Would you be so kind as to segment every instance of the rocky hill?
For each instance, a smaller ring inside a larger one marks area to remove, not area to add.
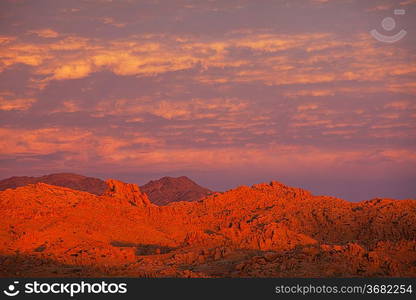
[[[200,186],[185,176],[175,178],[173,177],[164,177],[158,180],[153,180],[139,188],[147,194],[152,203],[159,205],[166,205],[172,202],[186,201],[189,202],[193,201],[197,201],[203,198],[212,193],[210,190]]]
[[[85,191],[94,194],[99,195],[103,194],[107,187],[107,186],[103,180],[97,178],[89,177],[71,173],[57,173],[48,175],[36,177],[20,176],[16,176],[5,179],[0,181],[0,191],[5,190],[9,188],[15,188],[31,184],[39,183],[39,182],[57,186],[65,187],[70,188],[76,190]]]
[[[185,201],[197,201],[212,193],[209,189],[203,188],[185,176],[175,178],[173,177],[164,177],[160,179],[151,181],[140,187],[142,191],[146,193],[152,203],[159,205],[166,205],[172,202]],[[105,191],[107,186],[103,180],[70,173],[58,173],[38,177],[18,176],[8,178],[0,181],[0,191],[10,188],[16,188],[30,184],[41,183],[70,188],[76,190],[88,192],[97,195],[102,195]]]
[[[145,193],[135,185],[109,180],[106,192],[101,196],[57,186],[39,183],[0,192],[0,276],[30,277],[35,276],[66,276],[77,277],[92,276],[189,277],[378,277],[416,277],[416,200],[375,199],[358,203],[351,203],[337,198],[313,195],[305,190],[289,187],[277,182],[240,187],[224,193],[215,193],[197,202],[179,202],[164,206],[157,206],[151,203]]]

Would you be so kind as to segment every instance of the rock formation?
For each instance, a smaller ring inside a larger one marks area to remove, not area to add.
[[[351,203],[337,198],[313,195],[305,190],[289,187],[277,182],[239,187],[224,193],[214,193],[197,202],[180,202],[161,207],[152,204],[138,186],[109,179],[107,191],[101,196],[62,187],[39,183],[0,192],[0,276],[34,277],[41,276],[76,276],[204,277],[385,277],[416,277],[416,200],[375,199],[358,203]]]
[[[131,204],[136,206],[143,207],[150,206],[151,204],[146,194],[141,191],[137,185],[133,184],[128,184],[115,180],[111,179],[106,181],[108,187],[104,194],[104,196],[123,200],[127,201]]]

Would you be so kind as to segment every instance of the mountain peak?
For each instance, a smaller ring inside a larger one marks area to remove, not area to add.
[[[109,194],[123,198],[122,193],[139,194],[146,193],[150,201],[158,205],[166,205],[172,202],[183,201],[196,201],[210,194],[210,190],[200,186],[186,176],[174,177],[165,176],[157,180],[153,180],[140,188],[143,190],[137,190],[133,187],[125,188],[122,182],[110,179],[106,182],[100,179],[81,175],[73,173],[67,173],[63,172],[50,174],[37,177],[25,176],[14,176],[0,181],[0,191],[11,188],[13,189],[31,184],[44,183],[50,185],[64,187],[97,195]],[[118,191],[123,191],[115,193],[108,190],[108,184]]]
[[[170,177],[166,176],[157,180],[153,180],[142,186],[141,185],[141,190],[146,193],[151,201],[152,202],[158,205],[166,205],[172,202],[185,201],[189,202],[193,201],[197,201],[212,193],[213,192],[208,189],[200,186],[186,176],[174,177]]]
[[[60,186],[82,191],[88,192],[96,195],[100,195],[104,192],[107,187],[103,180],[97,178],[87,177],[82,175],[71,173],[56,173],[37,177],[21,176],[14,176],[0,181],[0,191],[10,188],[15,188],[27,185],[29,184],[44,183],[51,185]]]
[[[186,176],[174,177],[169,176],[165,176],[157,180],[152,180],[152,182],[183,182],[187,182],[196,183],[190,179]]]

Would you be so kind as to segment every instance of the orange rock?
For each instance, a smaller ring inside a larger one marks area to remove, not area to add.
[[[104,196],[112,197],[113,198],[122,199],[127,201],[133,205],[141,207],[142,206],[146,207],[150,205],[150,201],[145,193],[142,193],[137,185],[133,184],[127,184],[116,180],[110,179],[105,182],[108,186],[107,190],[104,192]]]
[[[258,276],[262,277],[391,276],[416,277],[416,201],[379,199],[357,203],[351,203],[331,197],[315,196],[308,192],[275,182],[247,187],[242,187],[223,193],[212,194],[198,202],[180,202],[161,207],[152,204],[138,186],[114,180],[107,180],[108,188],[102,196],[43,183],[39,183],[0,192],[0,261],[1,265],[0,276],[55,276],[81,276],[206,277]]]

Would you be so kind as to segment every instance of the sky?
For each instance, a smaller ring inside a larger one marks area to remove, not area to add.
[[[140,184],[164,176],[187,176],[204,186],[219,191],[273,180],[310,190],[315,194],[333,195],[351,201],[368,200],[376,197],[397,198],[416,198],[416,98],[416,0],[275,0],[193,0],[83,0],[62,1],[56,0],[1,0],[0,5],[0,178],[25,175],[31,176],[62,172],[70,172],[103,178],[113,178]],[[393,44],[376,40],[369,32],[374,29],[388,37],[406,29],[407,35]],[[389,28],[383,26],[387,17],[396,22]],[[406,14],[394,15],[394,9],[402,9]]]

